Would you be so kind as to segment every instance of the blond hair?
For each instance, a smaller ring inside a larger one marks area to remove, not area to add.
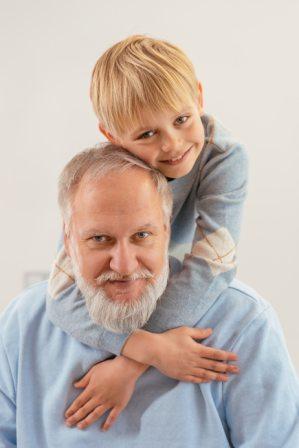
[[[116,172],[120,173],[130,169],[141,169],[146,171],[149,175],[159,195],[160,195],[165,224],[169,225],[172,209],[173,200],[171,191],[165,176],[157,170],[148,165],[140,159],[119,146],[107,142],[102,145],[87,149],[75,155],[67,164],[60,175],[58,183],[58,202],[63,219],[67,229],[69,228],[72,211],[73,200],[78,187],[83,177],[88,180],[98,180],[111,172]]]
[[[191,100],[197,99],[199,94],[197,81],[193,65],[184,53],[177,47],[165,41],[155,39],[141,35],[135,35],[117,43],[107,50],[98,60],[94,68],[92,75],[90,93],[92,104],[101,126],[111,133],[117,136],[121,135],[129,126],[140,122],[140,112],[144,109],[154,112],[170,109],[178,112],[183,104],[189,104]]]

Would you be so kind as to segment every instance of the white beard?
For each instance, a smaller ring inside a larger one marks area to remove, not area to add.
[[[149,281],[139,299],[124,302],[120,302],[116,300],[109,299],[102,287],[95,287],[84,280],[80,272],[76,261],[72,260],[74,276],[77,284],[85,299],[87,308],[91,319],[108,330],[117,333],[128,333],[144,326],[149,319],[156,307],[157,302],[163,293],[166,287],[168,279],[169,271],[168,257],[166,256],[161,274],[155,280]],[[141,278],[151,278],[152,274],[144,268],[140,273]],[[133,274],[132,278],[138,278],[139,273]],[[103,273],[102,279],[109,275],[109,273]],[[112,271],[111,276],[116,275]],[[101,275],[97,280],[101,281]]]

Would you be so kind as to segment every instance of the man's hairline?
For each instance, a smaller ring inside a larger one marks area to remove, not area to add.
[[[91,174],[91,167],[84,173],[78,184],[74,185],[73,191],[69,194],[69,199],[67,202],[67,211],[66,209],[63,215],[64,231],[66,236],[69,236],[71,226],[72,222],[73,210],[75,198],[78,191],[83,182],[88,183],[97,182],[108,176],[112,173],[117,173],[121,175],[126,171],[136,169],[146,173],[151,181],[154,188],[160,199],[160,205],[162,210],[163,218],[163,223],[166,227],[170,229],[170,223],[171,215],[167,216],[163,206],[163,200],[161,192],[159,192],[157,187],[151,174],[151,167],[145,167],[137,165],[132,166],[129,165],[122,168],[120,172],[115,168],[103,173]]]

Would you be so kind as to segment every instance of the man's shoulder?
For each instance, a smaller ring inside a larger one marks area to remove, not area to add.
[[[215,343],[226,349],[231,349],[241,335],[245,335],[247,330],[252,326],[259,327],[265,327],[270,324],[275,313],[270,303],[264,299],[253,289],[238,280],[234,280],[229,287],[224,290],[202,319],[198,322],[197,326],[209,326],[213,328]]]
[[[259,311],[269,307],[270,303],[264,298],[253,288],[244,283],[238,279],[234,279],[229,286],[227,292],[234,296],[235,299],[240,300],[244,300],[254,309],[259,312]]]
[[[229,312],[231,316],[236,316],[236,318],[241,319],[252,320],[264,314],[272,308],[269,302],[260,295],[255,289],[236,279],[234,279],[227,289],[222,293],[219,299],[221,304],[221,308],[226,312]]]
[[[42,282],[32,286],[25,290],[13,299],[3,311],[0,316],[0,334],[4,338],[14,332],[16,334],[22,329],[33,324],[34,320],[44,311],[48,282]]]

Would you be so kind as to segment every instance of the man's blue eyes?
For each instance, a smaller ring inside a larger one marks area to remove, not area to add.
[[[147,238],[149,236],[149,232],[148,232],[142,231],[144,232],[139,232],[135,235],[139,237],[137,238],[143,239]]]
[[[100,242],[107,241],[107,237],[103,236],[104,235],[101,235],[97,236],[93,236],[92,239],[93,240],[97,242]]]

